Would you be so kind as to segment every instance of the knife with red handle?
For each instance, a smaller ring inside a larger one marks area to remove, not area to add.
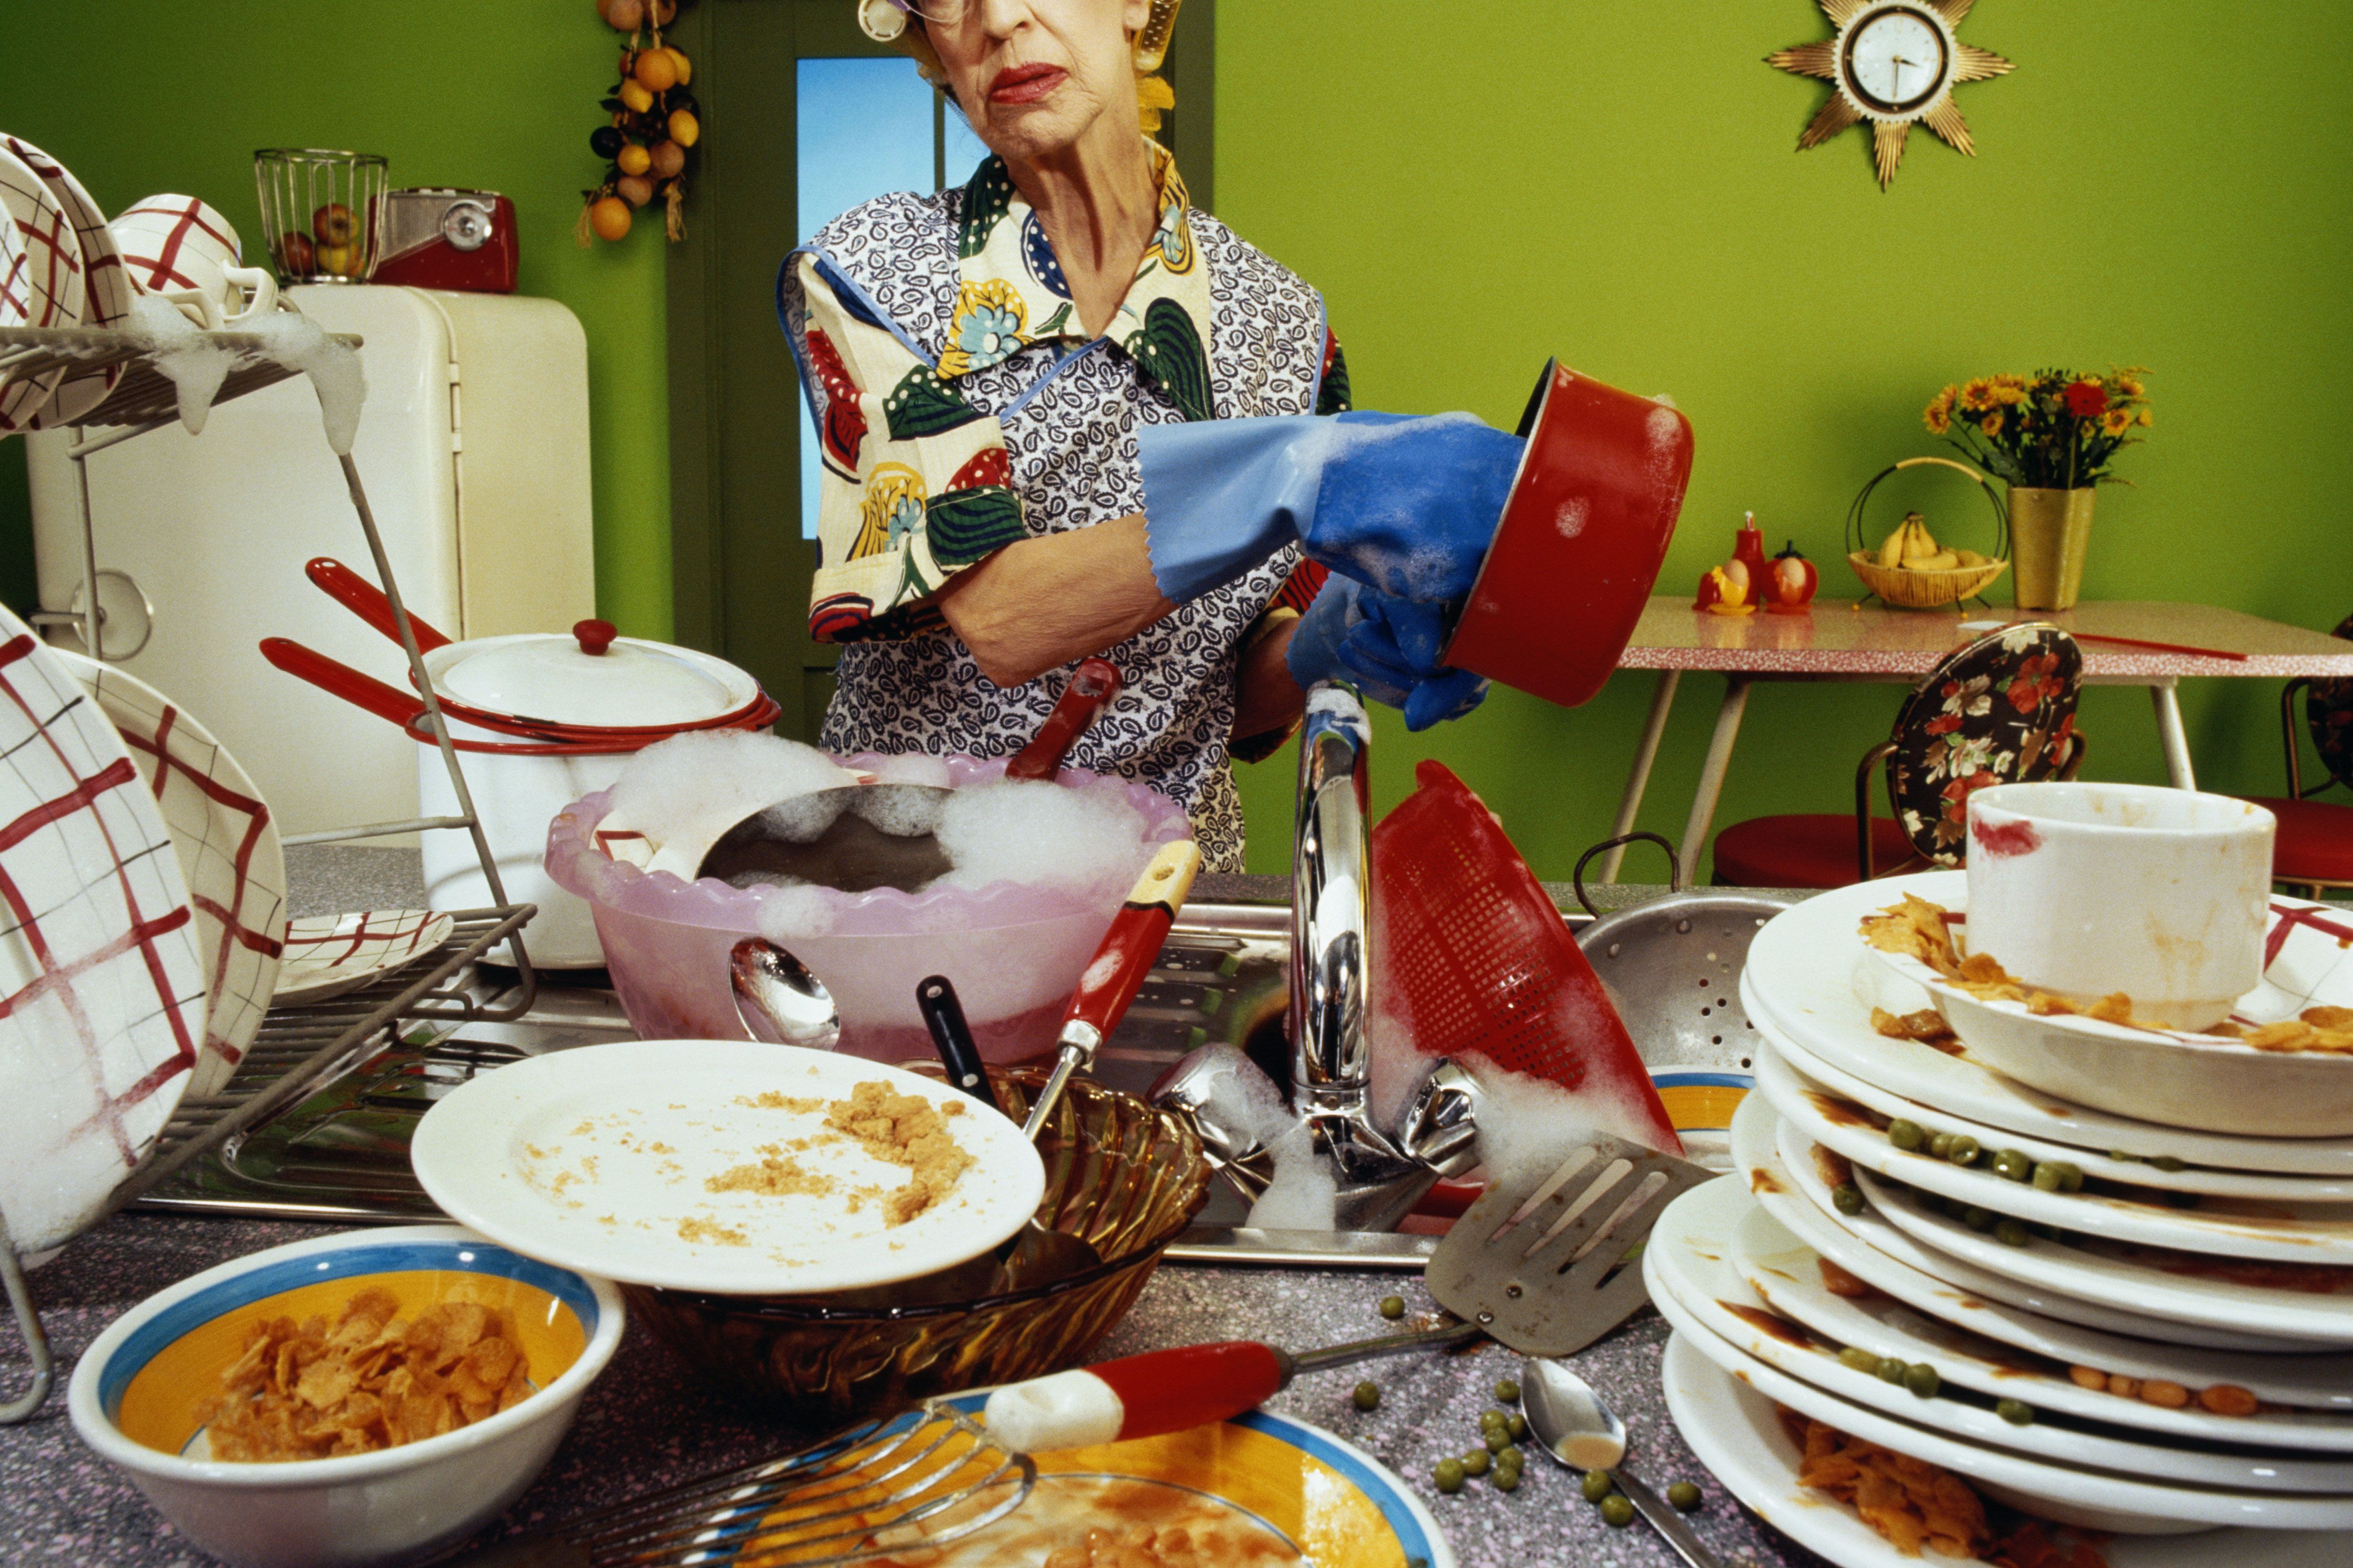
[[[1010,779],[1052,782],[1057,776],[1068,750],[1122,690],[1124,682],[1115,667],[1101,658],[1089,658],[1080,663],[1048,719],[1008,765],[1005,776]]]
[[[1226,1341],[1144,1353],[1005,1385],[990,1394],[984,1415],[992,1438],[1019,1453],[1031,1454],[1168,1434],[1230,1418],[1258,1406],[1300,1374],[1466,1340],[1482,1331],[1474,1325],[1453,1320],[1436,1327],[1297,1353],[1257,1341]]]
[[[1184,839],[1163,846],[1145,870],[1110,925],[1072,994],[1059,1037],[1060,1051],[1051,1073],[1023,1127],[1024,1137],[1033,1140],[1056,1106],[1072,1072],[1090,1066],[1097,1049],[1116,1026],[1141,987],[1201,866],[1201,854],[1195,841]]]
[[[402,641],[390,601],[380,588],[343,563],[331,557],[317,557],[306,563],[305,572],[314,584],[396,644]],[[452,639],[411,611],[407,616],[420,653],[431,652]]]

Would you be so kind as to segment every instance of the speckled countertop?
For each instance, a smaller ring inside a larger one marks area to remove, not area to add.
[[[80,1445],[67,1417],[63,1387],[76,1358],[112,1319],[157,1289],[216,1263],[332,1227],[137,1213],[116,1216],[32,1276],[58,1362],[58,1391],[32,1420],[0,1433],[0,1563],[173,1567],[213,1563],[180,1540],[121,1474]],[[1475,1482],[1455,1496],[1438,1495],[1429,1475],[1436,1459],[1471,1447],[1492,1384],[1516,1365],[1511,1353],[1492,1346],[1463,1357],[1418,1356],[1303,1379],[1271,1401],[1273,1407],[1331,1430],[1388,1463],[1429,1504],[1465,1568],[1574,1563],[1606,1568],[1663,1568],[1681,1560],[1644,1524],[1611,1531],[1578,1496],[1576,1477],[1532,1455],[1522,1488],[1509,1496]],[[505,1531],[554,1521],[710,1470],[740,1464],[807,1435],[751,1420],[698,1384],[685,1367],[633,1324],[619,1354],[586,1397],[577,1423],[543,1475],[499,1527]],[[1338,1272],[1169,1268],[1157,1272],[1132,1314],[1095,1352],[1103,1357],[1200,1340],[1254,1337],[1301,1349],[1384,1331],[1375,1303],[1398,1289],[1418,1308],[1430,1303],[1397,1276]],[[1818,1564],[1735,1504],[1693,1459],[1666,1413],[1659,1382],[1666,1324],[1648,1310],[1576,1359],[1579,1370],[1623,1415],[1634,1437],[1629,1465],[1658,1488],[1685,1478],[1702,1482],[1708,1497],[1693,1527],[1729,1564]],[[293,867],[299,913],[393,904],[414,876],[414,858],[395,850],[302,851]],[[0,1347],[0,1397],[26,1385],[23,1345],[9,1332]],[[1366,1374],[1385,1390],[1378,1411],[1356,1412],[1348,1391]]]

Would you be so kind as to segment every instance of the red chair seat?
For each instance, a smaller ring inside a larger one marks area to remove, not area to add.
[[[1715,837],[1714,850],[1715,880],[1721,886],[1829,889],[1851,886],[1858,880],[1855,818],[1852,815],[1797,814],[1750,818],[1724,828]],[[1884,874],[1911,858],[1914,851],[1898,824],[1891,818],[1873,818],[1873,865]]]
[[[2244,797],[2274,813],[2278,819],[2274,850],[2274,879],[2284,882],[2353,883],[2353,806],[2310,799]]]

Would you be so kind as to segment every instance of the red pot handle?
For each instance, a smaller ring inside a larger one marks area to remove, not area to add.
[[[1079,666],[1050,714],[1029,742],[1007,764],[1006,776],[1011,779],[1051,782],[1057,775],[1070,748],[1121,691],[1124,682],[1116,668],[1102,658],[1089,658]]]
[[[306,563],[305,572],[313,584],[397,646],[401,639],[390,601],[378,586],[332,557],[317,557]],[[420,653],[429,653],[453,640],[411,611],[407,617]]]
[[[305,646],[280,637],[261,639],[259,649],[270,664],[360,708],[404,727],[426,712],[421,700],[365,675]]]
[[[1261,1342],[1231,1341],[1148,1352],[1008,1385],[991,1393],[985,1414],[993,1435],[1030,1453],[1177,1433],[1240,1415],[1259,1406],[1288,1382],[1282,1353]]]

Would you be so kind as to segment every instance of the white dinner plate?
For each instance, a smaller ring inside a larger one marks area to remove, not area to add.
[[[2073,1466],[1968,1441],[1861,1405],[1770,1365],[1708,1330],[1682,1300],[1654,1283],[1651,1295],[1662,1316],[1699,1353],[1771,1399],[1847,1433],[1948,1469],[2045,1519],[2126,1534],[2179,1533],[2214,1525],[2237,1524],[2277,1529],[2353,1530],[2353,1496],[2260,1492],[2168,1484]],[[1657,1272],[1645,1254],[1646,1279]]]
[[[136,291],[102,210],[70,172],[38,148],[15,136],[0,137],[0,144],[41,178],[71,225],[78,239],[86,293],[78,324],[86,328],[109,328],[121,324],[129,315]],[[120,379],[121,367],[114,366],[100,371],[63,377],[45,405],[31,417],[31,428],[46,428],[77,420],[100,405]]]
[[[0,143],[0,219],[13,223],[17,257],[5,290],[24,300],[24,324],[35,327],[74,327],[81,325],[87,290],[80,246],[75,225],[40,174]],[[65,375],[63,367],[20,376],[0,371],[0,434],[22,430],[47,403]]]
[[[1758,1032],[1800,1077],[1888,1118],[1909,1118],[1931,1133],[1941,1131],[1974,1137],[1985,1150],[2016,1147],[2037,1160],[2072,1161],[2090,1179],[2122,1183],[2155,1190],[2298,1203],[2353,1205],[2353,1179],[2326,1176],[2285,1175],[2187,1165],[2166,1169],[2145,1161],[2114,1157],[2112,1152],[2087,1150],[1970,1119],[1910,1100],[1853,1076],[1809,1050],[1777,1027],[1759,1022]]]
[[[2353,1503],[2353,1458],[2287,1457],[2273,1449],[2230,1448],[2184,1435],[2154,1441],[2114,1425],[2084,1421],[2036,1406],[2036,1419],[2013,1426],[1991,1409],[1992,1399],[1955,1384],[1926,1398],[1838,1360],[1844,1343],[1828,1343],[1772,1310],[1730,1261],[1739,1224],[1757,1207],[1740,1182],[1720,1180],[1679,1196],[1656,1224],[1643,1259],[1654,1302],[1662,1290],[1709,1331],[1758,1361],[1854,1404],[1987,1447],[2175,1484],[2252,1491],[2340,1496]]]
[[[1876,1355],[1936,1365],[1944,1380],[1997,1398],[2016,1397],[2041,1410],[2207,1443],[2246,1444],[2322,1452],[2353,1452],[2353,1412],[2328,1414],[2309,1409],[2261,1408],[2242,1417],[2216,1415],[2196,1402],[2202,1380],[2182,1385],[2193,1395],[2184,1408],[2168,1408],[2074,1383],[2069,1365],[2095,1365],[2035,1356],[1926,1314],[1877,1289],[1859,1297],[1842,1296],[1826,1289],[1820,1258],[1760,1205],[1755,1205],[1735,1226],[1730,1259],[1743,1280],[1777,1312],[1840,1344],[1857,1346]],[[2137,1377],[2163,1377],[2099,1363],[2094,1370]],[[2274,1375],[2294,1376],[2292,1366]]]
[[[1801,1450],[1783,1426],[1771,1398],[1708,1360],[1686,1337],[1678,1332],[1669,1340],[1662,1366],[1662,1386],[1670,1413],[1694,1454],[1736,1498],[1791,1540],[1842,1568],[1920,1568],[1931,1564],[1966,1568],[1976,1561],[1905,1555],[1847,1508],[1799,1482]],[[2333,1568],[2341,1561],[2345,1540],[2337,1531],[2286,1531],[2232,1529],[2175,1536],[2118,1535],[2099,1544],[2111,1568],[2209,1568],[2224,1562],[2235,1568]]]
[[[2090,1150],[2179,1158],[2194,1164],[2244,1171],[2353,1177],[2353,1139],[2279,1139],[2200,1132],[2110,1114],[2028,1087],[1969,1058],[1878,1035],[1870,1023],[1873,1005],[1901,1015],[1931,1006],[1926,990],[1897,976],[1860,937],[1861,921],[1912,893],[1952,908],[1966,899],[1966,873],[1943,871],[1883,879],[1824,892],[1775,917],[1757,934],[1743,973],[1744,998],[1753,1022],[1771,1026],[1837,1068],[1921,1104]]]
[[[2030,1087],[2110,1112],[2182,1128],[2241,1136],[2353,1139],[2353,1051],[2274,1050],[2189,1030],[2111,1022],[2073,1013],[2037,1014],[2027,1001],[1983,998],[1947,980],[1916,956],[1873,949],[1874,959],[1899,981],[1923,988],[1971,1057]],[[2353,915],[2327,904],[2273,896],[2266,910],[2260,983],[2231,1005],[2230,1019],[2245,1027],[2292,1021],[2310,1007],[2353,1007]],[[1936,901],[1957,925],[1967,918],[1965,884]]]
[[[2144,1319],[2142,1333],[2108,1331],[2108,1310],[2000,1279],[1925,1248],[1868,1211],[1852,1221],[1828,1214],[1801,1194],[1771,1140],[1778,1124],[1763,1105],[1765,1138],[1757,1138],[1755,1123],[1743,1130],[1752,1161],[1741,1167],[1764,1211],[1815,1254],[1903,1304],[1952,1325],[2071,1365],[2094,1365],[2137,1378],[2160,1378],[2195,1387],[2223,1382],[2246,1386],[2266,1402],[2353,1413],[2353,1355],[2215,1349],[2161,1342],[2147,1335],[2172,1332],[2175,1326]],[[2022,1298],[2017,1303],[1993,1291],[1971,1290],[1928,1271],[1929,1267],[1982,1279]],[[2084,1316],[2061,1317],[2054,1309]]]
[[[1828,1226],[1854,1239],[1852,1244],[1891,1257],[1970,1296],[2108,1332],[2221,1351],[2304,1353],[2310,1344],[2242,1329],[2218,1329],[2185,1324],[2040,1287],[1986,1269],[1922,1243],[1866,1205],[1862,1215],[1848,1216],[1836,1212],[1829,1186],[1809,1155],[1810,1143],[1785,1123],[1760,1095],[1748,1101],[1756,1107],[1747,1141],[1763,1143],[1773,1152],[1772,1180],[1787,1184],[1788,1194]],[[1736,1121],[1736,1147],[1742,1142],[1743,1126]],[[1834,1260],[1852,1268],[1845,1257],[1833,1253]],[[1777,1194],[1760,1192],[1759,1195],[1773,1203]],[[1788,1223],[1777,1203],[1773,1212]]]
[[[2353,1264],[2353,1206],[2179,1194],[2193,1207],[2175,1208],[2158,1193],[2138,1201],[2112,1191],[2049,1192],[1995,1174],[1989,1163],[2000,1145],[1983,1144],[1978,1164],[1964,1168],[1923,1149],[1910,1152],[1894,1147],[1867,1110],[1804,1079],[1775,1048],[1761,1049],[1755,1068],[1759,1090],[1797,1131],[1854,1163],[1905,1185],[1921,1187],[2000,1215],[2114,1238],[2226,1257],[2306,1264]]]
[[[203,1043],[187,1091],[206,1096],[227,1083],[264,1018],[281,961],[285,933],[286,876],[278,827],[257,788],[228,752],[192,716],[150,685],[121,668],[65,649],[51,650],[93,696],[127,746],[165,818],[188,887],[205,966],[208,1008]]]
[[[474,1079],[435,1104],[416,1128],[411,1158],[417,1179],[443,1211],[514,1250],[552,1264],[641,1285],[743,1295],[807,1295],[883,1285],[951,1268],[1007,1240],[1030,1218],[1043,1194],[1043,1163],[1017,1124],[932,1079],[856,1057],[751,1042],[630,1041],[551,1052]],[[972,1163],[941,1200],[896,1226],[887,1222],[881,1195],[907,1183],[906,1169],[881,1162],[825,1128],[823,1108],[871,1080],[934,1103]],[[829,1190],[776,1193],[729,1187],[727,1178],[744,1167],[788,1159],[830,1182]]]
[[[1931,1247],[2009,1278],[2176,1322],[2214,1330],[2260,1322],[2267,1334],[2311,1347],[2353,1347],[2353,1268],[2309,1266],[2313,1272],[2295,1277],[2302,1283],[2333,1283],[2329,1290],[2293,1289],[2266,1281],[2265,1273],[2295,1266],[2233,1260],[2090,1239],[2078,1246],[2031,1237],[2025,1247],[2010,1247],[1940,1212],[1932,1212],[1870,1171],[1858,1169],[1854,1175],[1868,1202],[1894,1226]]]
[[[273,999],[279,1005],[298,1005],[332,999],[429,954],[447,942],[455,923],[449,916],[426,910],[398,910],[360,911],[293,920],[287,928],[282,963],[274,981]]]
[[[164,818],[120,737],[85,690],[22,621],[0,607],[0,824],[10,825],[0,849],[0,1209],[20,1253],[55,1247],[84,1226],[155,1142],[187,1086],[204,1035],[204,968],[185,880]]]

